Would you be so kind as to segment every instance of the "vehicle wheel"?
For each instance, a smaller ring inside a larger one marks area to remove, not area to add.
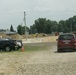
[[[11,51],[11,49],[8,45],[7,47],[6,45],[5,50],[7,52]]]

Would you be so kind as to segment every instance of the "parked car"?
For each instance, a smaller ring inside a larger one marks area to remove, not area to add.
[[[20,40],[16,40],[8,38],[3,38],[1,39],[0,40],[0,49],[3,50],[8,51],[15,50],[19,50],[17,49],[22,48],[23,44],[22,46],[22,41]]]
[[[70,33],[62,33],[64,34],[60,34],[57,40],[57,51],[59,52],[64,51],[68,51],[66,50],[70,51],[68,50],[74,51],[76,48],[76,39],[74,34]]]
[[[19,48],[22,48],[23,45],[22,40],[16,40],[16,43]],[[4,38],[7,40],[14,40],[11,38]]]

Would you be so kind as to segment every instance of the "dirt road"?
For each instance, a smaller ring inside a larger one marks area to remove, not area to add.
[[[0,53],[0,75],[76,75],[76,52],[67,52],[57,53],[56,50],[56,43],[47,43],[45,45],[48,46],[47,45],[47,44],[49,45],[48,47],[50,47],[46,50],[39,51],[29,52],[31,53],[27,52],[19,52],[19,54],[16,50],[16,52],[12,52],[6,53],[8,52],[4,53],[5,52]],[[36,45],[44,45],[45,44],[35,44]]]

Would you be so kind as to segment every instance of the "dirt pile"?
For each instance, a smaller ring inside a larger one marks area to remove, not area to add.
[[[0,33],[0,38],[7,38],[18,39],[22,39],[24,38],[20,35],[19,34],[7,35],[4,33]]]
[[[43,34],[38,34],[37,38],[35,35],[36,34],[26,35],[28,36],[16,34],[11,35],[7,35],[4,33],[0,33],[0,39],[1,37],[4,38],[10,38],[18,40],[22,40],[23,38],[23,42],[27,42],[31,43],[29,42],[33,43],[38,42],[36,43],[41,42],[56,42],[56,39],[59,37],[57,36],[49,36],[47,35],[43,36]],[[27,39],[27,40],[26,41],[26,39]]]
[[[9,36],[4,33],[0,33],[0,38],[8,38]]]
[[[24,38],[22,36],[18,34],[13,34],[15,35],[10,35],[11,38],[16,39],[20,39],[20,40]]]

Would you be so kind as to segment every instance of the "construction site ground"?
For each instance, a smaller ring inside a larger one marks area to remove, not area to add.
[[[57,50],[57,41],[56,43],[57,36],[48,36],[44,37],[37,37],[24,39],[23,37],[23,41],[25,48],[25,49],[23,52],[22,49],[18,51],[4,52],[1,51],[0,54],[0,75],[76,75],[76,51],[74,52],[64,52],[58,53]],[[31,48],[35,47],[35,49],[36,51],[32,50],[32,51],[28,51],[26,48],[27,46],[30,47],[29,49],[31,50]],[[40,49],[38,50],[36,50],[38,48]]]

